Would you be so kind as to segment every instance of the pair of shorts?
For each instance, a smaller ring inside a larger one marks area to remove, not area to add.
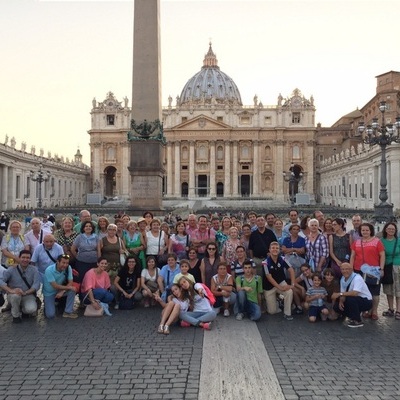
[[[308,315],[310,316],[308,317],[316,317],[320,316],[321,313],[323,309],[327,309],[326,305],[321,305],[323,306],[310,306]]]

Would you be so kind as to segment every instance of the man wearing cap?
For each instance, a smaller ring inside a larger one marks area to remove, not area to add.
[[[21,322],[21,307],[22,309],[22,314],[33,315],[37,312],[36,293],[40,287],[40,282],[39,273],[36,267],[30,265],[31,258],[31,254],[29,250],[22,250],[19,254],[19,265],[13,268],[9,268],[4,271],[3,276],[0,280],[0,288],[7,293],[8,302],[11,306],[11,313],[13,317],[13,322],[17,323]]]
[[[74,303],[76,292],[73,282],[72,268],[69,265],[69,256],[65,254],[62,254],[57,257],[56,263],[47,267],[44,274],[43,287],[42,291],[43,291],[45,310],[45,316],[50,319],[55,317],[56,310],[55,305],[56,300],[66,297],[66,303],[63,315],[64,318],[77,318],[78,316],[74,311]]]

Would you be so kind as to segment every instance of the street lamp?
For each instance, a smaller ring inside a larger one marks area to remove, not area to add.
[[[379,105],[379,109],[382,115],[382,121],[380,126],[377,117],[372,119],[372,124],[365,126],[363,121],[359,122],[358,130],[360,134],[366,133],[363,142],[372,146],[378,144],[381,149],[381,164],[380,183],[379,204],[374,204],[374,209],[375,213],[374,218],[377,222],[386,222],[394,220],[393,209],[393,204],[387,202],[388,198],[387,187],[387,172],[386,147],[393,142],[400,143],[400,117],[397,117],[394,125],[385,123],[384,115],[388,108],[385,101],[381,101]]]
[[[300,167],[291,163],[291,165],[289,169],[289,173],[288,173],[284,171],[283,175],[285,182],[289,182],[289,195],[292,207],[294,205],[295,201],[296,190],[296,186],[301,180],[303,175]]]
[[[30,173],[31,180],[35,182],[38,182],[38,209],[42,209],[42,183],[48,181],[50,177],[50,172],[48,171],[43,171],[43,166],[41,162],[39,165],[39,169],[35,174],[35,172],[31,170]]]

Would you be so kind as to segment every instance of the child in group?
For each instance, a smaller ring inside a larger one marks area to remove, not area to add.
[[[326,290],[328,294],[327,298],[326,305],[329,311],[328,319],[333,320],[337,319],[337,315],[333,310],[333,306],[334,302],[333,302],[331,297],[333,293],[337,293],[340,292],[340,285],[338,281],[335,277],[335,274],[332,268],[326,268],[324,271],[324,275],[322,285]]]
[[[193,275],[189,273],[190,268],[190,264],[189,260],[185,259],[181,259],[183,260],[180,260],[180,270],[181,272],[176,275],[173,282],[174,284],[178,284],[179,281],[182,276],[184,276],[188,278],[194,284],[196,283],[195,279]]]
[[[311,286],[312,288],[313,282],[311,276],[312,275],[311,268],[307,263],[303,263],[300,268],[301,274],[297,277],[295,281],[295,285],[293,288],[293,300],[295,304],[296,308],[294,310],[294,314],[303,314],[303,308],[307,310],[310,307],[306,301],[306,292]]]
[[[184,312],[188,310],[189,304],[189,300],[185,294],[177,284],[173,284],[171,287],[172,294],[167,304],[160,298],[158,291],[155,295],[155,299],[163,308],[161,316],[161,320],[159,326],[157,330],[158,333],[166,335],[170,334],[170,326],[178,320],[180,312]]]
[[[310,304],[309,311],[309,322],[315,322],[318,316],[320,316],[322,321],[326,321],[328,317],[329,311],[325,303],[328,294],[326,290],[322,285],[322,278],[319,272],[312,275],[313,286],[308,289],[306,293],[306,301]]]

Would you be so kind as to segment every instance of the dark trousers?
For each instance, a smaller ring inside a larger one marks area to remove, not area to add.
[[[350,319],[360,322],[361,320],[360,314],[364,311],[369,311],[372,307],[372,301],[362,297],[356,296],[349,296],[345,298],[344,307],[343,311],[339,309],[339,301],[335,302],[333,307],[334,311],[340,314],[344,315]]]

